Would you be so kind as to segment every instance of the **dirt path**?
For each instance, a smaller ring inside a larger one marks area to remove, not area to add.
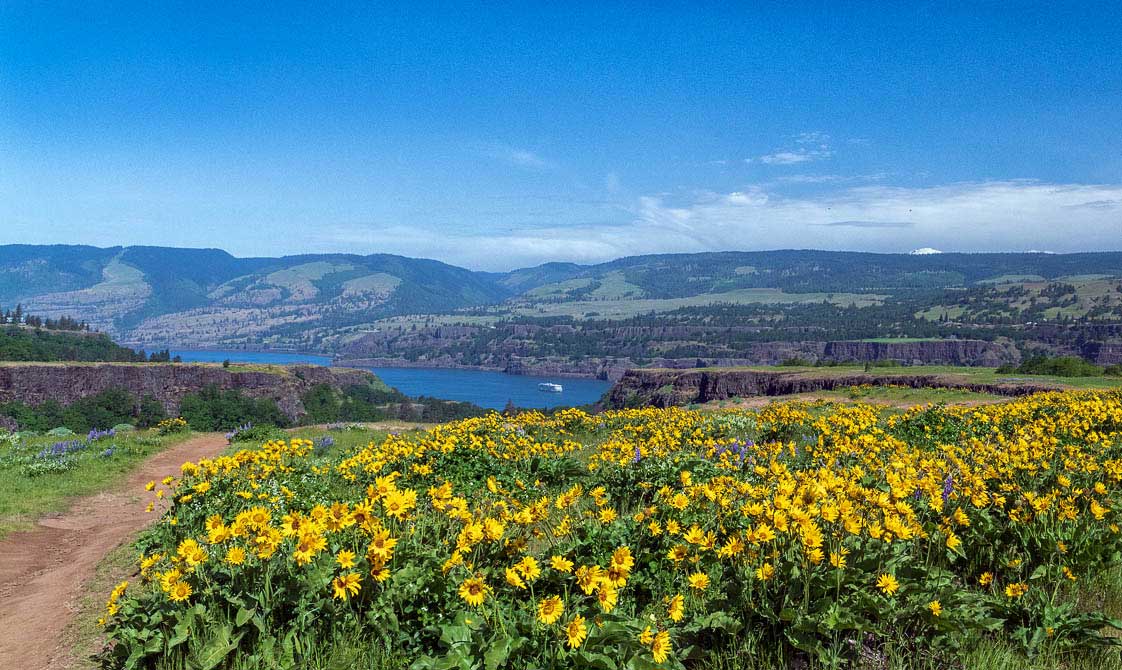
[[[191,438],[152,457],[140,465],[117,490],[80,498],[64,513],[42,518],[35,529],[11,534],[0,542],[0,668],[26,670],[68,668],[74,658],[63,642],[63,633],[77,611],[83,584],[93,576],[96,567],[104,556],[157,517],[157,513],[144,513],[150,498],[144,495],[144,483],[178,473],[181,463],[215,456],[226,447],[223,435],[206,434]]]

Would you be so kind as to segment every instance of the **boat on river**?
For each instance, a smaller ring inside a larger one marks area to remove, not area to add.
[[[553,383],[544,382],[538,384],[538,390],[544,392],[561,393],[563,390],[563,386],[559,384]]]

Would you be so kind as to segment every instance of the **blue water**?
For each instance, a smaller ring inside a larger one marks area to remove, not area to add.
[[[611,386],[610,382],[588,379],[554,378],[514,375],[497,372],[473,370],[418,368],[367,368],[393,387],[410,396],[427,396],[445,399],[471,402],[486,408],[501,409],[510,401],[522,408],[544,408],[590,404],[598,400]],[[227,360],[238,363],[303,364],[330,365],[330,357],[307,354],[294,354],[267,352],[171,350],[172,355],[178,355],[186,362],[220,362]],[[541,392],[536,386],[543,382],[561,383],[565,389],[560,393]]]

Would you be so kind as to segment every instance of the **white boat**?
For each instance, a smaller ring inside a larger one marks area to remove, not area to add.
[[[563,386],[559,384],[553,383],[538,383],[538,390],[545,392],[561,393],[563,390]]]

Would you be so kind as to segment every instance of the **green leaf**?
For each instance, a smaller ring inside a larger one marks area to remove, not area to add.
[[[470,656],[460,649],[454,649],[445,656],[437,661],[433,666],[433,670],[472,670],[473,666]]]
[[[246,622],[256,614],[256,610],[242,607],[237,611],[235,618],[235,625],[239,627],[243,626]]]
[[[597,670],[617,670],[617,665],[613,659],[603,654],[585,651],[582,650],[575,655],[579,663],[579,667],[593,668]]]
[[[496,670],[507,662],[512,646],[511,638],[507,636],[492,641],[490,646],[484,655],[484,665],[487,670]]]
[[[455,647],[456,645],[470,642],[472,633],[471,629],[463,625],[446,624],[440,626],[441,632],[441,641],[451,647]]]
[[[215,633],[206,643],[196,656],[196,660],[199,670],[214,670],[230,653],[236,649],[241,638],[241,634],[232,637],[232,629],[229,625],[216,628]]]

